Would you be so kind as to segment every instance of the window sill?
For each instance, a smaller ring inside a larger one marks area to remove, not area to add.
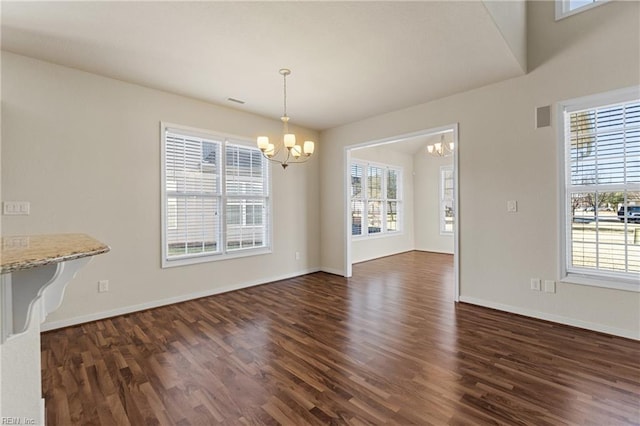
[[[634,292],[640,292],[640,281],[622,279],[608,278],[574,274],[568,274],[567,276],[560,280],[560,282],[564,283],[597,287]]]
[[[360,235],[358,236],[352,236],[352,241],[365,241],[373,239],[387,238],[391,237],[395,237],[403,235],[403,232],[399,231],[394,231],[396,232],[390,232],[375,234]]]
[[[220,261],[269,254],[273,253],[271,249],[267,247],[267,248],[248,249],[224,254],[208,254],[198,255],[190,257],[180,258],[169,260],[165,258],[162,263],[162,269],[167,268],[183,266],[202,263]]]

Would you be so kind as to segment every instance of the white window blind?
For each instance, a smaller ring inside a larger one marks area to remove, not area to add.
[[[399,175],[398,170],[392,169],[387,169],[386,180],[386,228],[387,232],[392,232],[400,230],[398,227],[399,223],[398,211],[400,200],[400,196],[398,190]]]
[[[267,234],[267,202],[268,186],[265,178],[267,174],[267,164],[259,150],[242,146],[227,144],[226,149],[226,200],[227,212],[234,212],[228,216],[226,224],[226,246],[229,251],[251,248],[264,247],[268,241]]]
[[[184,260],[214,256],[218,259],[235,252],[269,247],[269,179],[267,163],[258,149],[213,136],[209,137],[194,134],[185,130],[164,127],[163,148],[164,179],[163,266],[171,266]]]
[[[363,216],[364,208],[363,177],[363,166],[355,163],[351,165],[351,213],[352,235],[362,235]]]
[[[219,208],[221,199],[219,173],[220,143],[212,140],[178,134],[173,132],[167,132],[165,144],[166,219],[166,253],[167,257],[175,257],[219,252],[220,223]]]
[[[367,171],[366,189],[367,197],[367,230],[368,234],[377,234],[383,232],[383,184],[384,168],[373,166],[368,166]]]
[[[640,213],[637,218],[633,212],[640,211],[640,100],[635,99],[630,101],[587,108],[576,105],[565,109],[564,118],[565,142],[565,190],[567,273],[624,278],[637,280],[640,272]]]
[[[400,230],[401,205],[401,169],[394,167],[353,161],[350,168],[351,194],[351,224],[353,236],[368,236],[396,232]]]

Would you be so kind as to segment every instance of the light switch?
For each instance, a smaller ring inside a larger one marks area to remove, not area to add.
[[[515,200],[511,200],[507,201],[507,211],[510,212],[514,213],[517,212],[517,201]]]
[[[98,282],[98,292],[100,293],[109,291],[109,281],[107,280],[101,280],[99,281]]]
[[[530,286],[531,290],[538,291],[542,290],[541,289],[541,280],[538,278],[531,278],[530,282]]]

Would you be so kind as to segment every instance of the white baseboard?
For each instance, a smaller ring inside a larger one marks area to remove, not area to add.
[[[412,248],[412,249],[397,251],[389,253],[384,254],[380,254],[367,257],[355,260],[354,260],[352,256],[352,264],[355,264],[362,263],[374,260],[393,256],[401,254],[408,253],[415,251],[419,251],[419,250]]]
[[[320,271],[339,276],[344,277],[344,271],[342,270],[335,269],[326,267],[322,267],[321,266]]]
[[[45,402],[45,398],[41,398],[40,413],[40,417],[41,425],[45,425],[47,424],[46,419],[46,413]]]
[[[117,316],[173,304],[241,289],[296,277],[320,271],[320,268],[312,268],[293,273],[250,281],[187,294],[164,299],[156,300],[140,304],[132,305],[114,309],[71,318],[57,321],[46,322],[41,325],[41,332],[48,331]]]
[[[415,251],[419,251],[423,252],[430,253],[447,254],[454,255],[454,251],[443,250],[439,250],[420,248],[416,248]]]
[[[460,301],[462,302],[516,314],[562,324],[590,330],[635,340],[640,340],[640,333],[631,330],[612,327],[601,324],[584,321],[562,316],[528,309],[494,302],[467,296],[460,295]]]

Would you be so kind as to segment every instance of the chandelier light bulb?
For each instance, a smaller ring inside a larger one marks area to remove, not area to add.
[[[259,136],[257,139],[257,145],[260,150],[264,152],[268,148],[269,144],[269,138],[265,136]]]
[[[287,148],[292,148],[296,143],[296,139],[295,134],[294,134],[289,133],[284,135],[284,146]]]
[[[300,157],[302,153],[302,147],[298,145],[294,145],[291,149],[291,155],[296,159]]]
[[[269,143],[264,153],[267,158],[271,158],[274,156],[275,152],[275,148],[274,144],[270,143]]]
[[[305,155],[309,156],[313,154],[314,152],[315,146],[313,141],[305,141],[303,147],[303,151]]]

